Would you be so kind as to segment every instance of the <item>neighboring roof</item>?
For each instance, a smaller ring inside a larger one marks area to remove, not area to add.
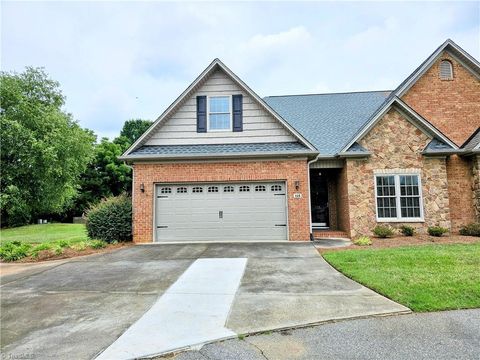
[[[422,150],[422,154],[427,155],[445,155],[450,154],[461,153],[461,150],[453,148],[453,147],[446,143],[436,138],[433,138],[427,145],[423,151]]]
[[[317,148],[321,155],[336,155],[364,124],[368,121],[371,116],[383,103],[391,91],[371,91],[364,92],[299,95],[271,96],[264,99],[274,110],[294,127]]]
[[[463,149],[467,151],[474,150],[480,150],[480,126],[466,141],[461,147]]]
[[[304,145],[298,142],[278,142],[274,143],[253,143],[231,144],[212,144],[190,145],[144,145],[130,153],[128,157],[130,159],[166,158],[197,157],[205,156],[212,157],[220,157],[233,155],[244,156],[258,156],[291,155],[309,155],[313,156],[317,153],[311,150]]]
[[[371,153],[358,143],[356,142],[350,146],[347,150],[338,154],[341,157],[366,157],[371,155]]]
[[[271,115],[278,121],[300,142],[310,149],[315,150],[314,146],[310,143],[293,127],[276,113],[254,92],[235,74],[217,58],[192,82],[189,86],[160,116],[137,140],[122,156],[122,158],[127,158],[129,154],[143,145],[164,120],[168,119],[171,114],[178,109],[178,107],[186,101],[190,95],[194,93],[201,84],[215,71],[219,69],[223,71],[236,83],[253,98]]]

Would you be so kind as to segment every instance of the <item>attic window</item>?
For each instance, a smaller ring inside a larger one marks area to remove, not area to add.
[[[452,63],[448,60],[442,60],[440,64],[440,79],[443,80],[453,80],[453,68]]]
[[[208,106],[208,131],[225,131],[232,130],[231,104],[230,97],[226,96],[217,96],[213,97],[209,97]]]

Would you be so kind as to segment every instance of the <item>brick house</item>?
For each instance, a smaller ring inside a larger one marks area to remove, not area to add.
[[[424,233],[428,226],[441,225],[455,232],[463,225],[480,219],[480,63],[451,40],[447,40],[393,91],[370,91],[364,92],[260,97],[219,60],[215,59],[121,157],[133,166],[133,221],[135,242],[198,241],[264,241],[279,240],[306,241],[315,236],[357,236],[370,233],[376,224],[387,223],[395,227],[408,223]]]

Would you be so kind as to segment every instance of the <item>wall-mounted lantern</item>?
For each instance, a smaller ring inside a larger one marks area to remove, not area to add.
[[[298,180],[294,182],[295,189],[298,191],[300,187],[300,180],[299,182]]]
[[[145,192],[144,183],[141,183],[140,186],[140,190],[143,194]]]

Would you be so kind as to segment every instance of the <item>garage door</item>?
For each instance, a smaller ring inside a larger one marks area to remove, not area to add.
[[[155,220],[156,224],[156,241],[218,241],[241,240],[257,241],[266,240],[287,240],[286,190],[284,182],[275,182],[261,183],[248,183],[169,184],[156,185]]]

